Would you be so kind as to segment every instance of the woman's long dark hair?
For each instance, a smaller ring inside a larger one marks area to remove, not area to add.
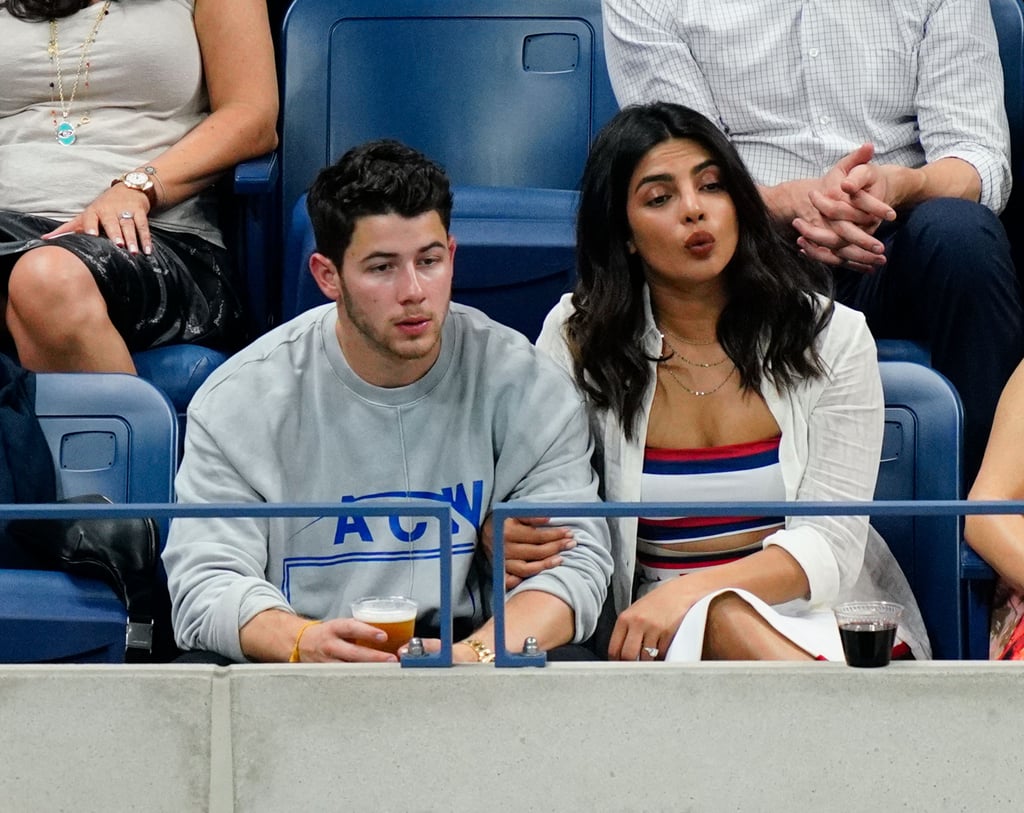
[[[722,183],[734,203],[740,235],[735,255],[723,272],[728,302],[717,323],[717,338],[737,368],[742,388],[757,391],[766,379],[780,389],[825,372],[813,343],[832,316],[831,275],[826,267],[802,257],[777,229],[735,148],[713,124],[693,109],[662,102],[624,108],[603,129],[595,141],[584,170],[577,224],[577,283],[572,299],[575,311],[567,323],[567,340],[574,364],[575,377],[594,405],[614,411],[629,438],[635,437],[644,394],[651,380],[650,358],[644,350],[643,337],[646,329],[642,293],[645,281],[641,260],[626,248],[632,235],[627,218],[628,184],[638,164],[652,148],[670,139],[689,139],[702,145],[718,162]],[[826,306],[813,294],[825,294]]]
[[[13,17],[34,22],[65,17],[73,14],[89,5],[89,0],[0,0],[0,8],[5,8]]]

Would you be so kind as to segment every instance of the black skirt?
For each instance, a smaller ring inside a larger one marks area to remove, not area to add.
[[[71,252],[89,268],[107,305],[109,317],[132,352],[173,343],[195,343],[222,349],[235,349],[243,336],[243,314],[240,300],[232,287],[227,251],[192,234],[173,232],[150,225],[153,248],[151,255],[129,253],[106,237],[74,233],[47,240],[38,239],[61,224],[58,220],[0,209],[0,287],[5,293],[10,271],[19,255],[38,247],[58,246]]]

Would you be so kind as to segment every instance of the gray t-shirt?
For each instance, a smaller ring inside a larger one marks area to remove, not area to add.
[[[260,338],[216,370],[196,395],[189,409],[185,455],[175,484],[180,502],[323,502],[421,498],[452,505],[454,615],[482,622],[481,593],[471,568],[479,528],[494,502],[512,499],[539,501],[597,501],[597,480],[590,464],[592,445],[586,411],[568,376],[520,335],[468,307],[452,304],[444,327],[440,357],[424,377],[409,386],[387,389],[367,384],[350,369],[335,337],[336,305],[328,304],[307,312]],[[238,630],[260,611],[278,607],[315,618],[350,617],[350,601],[365,595],[407,594],[419,601],[422,619],[435,623],[439,599],[439,546],[436,523],[425,518],[307,518],[174,520],[165,553],[178,645],[216,651],[242,661]],[[577,547],[563,554],[564,564],[528,580],[519,587],[556,594],[574,609],[577,642],[593,633],[611,573],[608,534],[604,519],[559,520],[574,528]]]
[[[47,53],[51,30],[47,22],[23,22],[0,9],[0,192],[0,208],[66,220],[77,215],[122,173],[146,164],[181,139],[209,114],[209,104],[204,82],[202,60],[193,21],[195,0],[133,0],[112,3],[88,54],[88,88],[83,74],[67,115],[79,135],[69,147],[56,142],[53,110],[60,121],[60,101],[51,101],[50,82],[56,82],[56,70]],[[95,3],[57,22],[65,104],[68,108],[83,45],[102,7]],[[195,234],[223,246],[212,198],[203,194],[153,216],[152,223],[170,230]],[[89,122],[80,124],[83,114],[88,114]]]

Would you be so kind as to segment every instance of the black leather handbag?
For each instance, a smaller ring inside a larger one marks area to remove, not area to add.
[[[7,533],[44,569],[53,569],[105,581],[125,604],[128,620],[126,636],[126,661],[158,661],[171,659],[176,655],[170,623],[170,602],[160,562],[160,536],[158,526],[152,518],[97,518],[93,519],[51,519],[10,521]],[[111,503],[104,495],[90,494],[66,499],[62,503]]]

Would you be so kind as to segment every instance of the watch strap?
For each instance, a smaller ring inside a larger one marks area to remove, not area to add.
[[[490,663],[494,661],[496,656],[494,651],[478,640],[473,638],[468,638],[461,642],[470,647],[477,656],[478,662],[485,663]]]

